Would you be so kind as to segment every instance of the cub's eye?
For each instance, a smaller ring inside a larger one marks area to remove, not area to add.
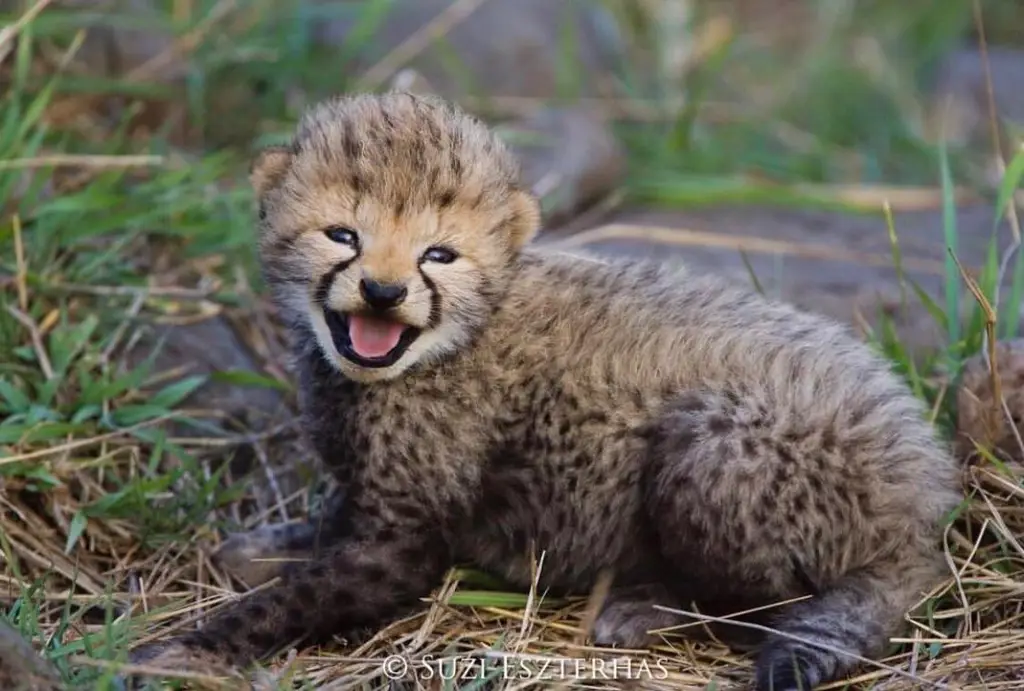
[[[338,226],[334,226],[324,230],[325,235],[332,241],[340,244],[344,244],[353,247],[358,247],[358,237],[355,231],[350,229]]]
[[[423,261],[430,261],[445,264],[449,264],[455,261],[458,257],[457,253],[447,248],[441,247],[431,247],[424,252],[423,257]]]

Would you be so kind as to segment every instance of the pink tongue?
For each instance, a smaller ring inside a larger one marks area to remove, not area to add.
[[[366,358],[377,358],[386,355],[397,346],[403,332],[406,327],[402,324],[394,322],[353,315],[349,317],[349,334],[353,349],[360,356]]]

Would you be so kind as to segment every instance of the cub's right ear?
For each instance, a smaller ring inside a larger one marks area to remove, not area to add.
[[[262,150],[256,155],[251,164],[249,174],[249,180],[257,198],[261,197],[279,183],[288,169],[292,159],[292,153],[289,147],[281,146],[271,146]]]

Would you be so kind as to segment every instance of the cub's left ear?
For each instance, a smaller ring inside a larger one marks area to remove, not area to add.
[[[541,212],[539,203],[535,196],[525,191],[516,190],[510,198],[509,203],[513,210],[509,224],[510,237],[513,249],[518,251],[535,237],[541,226]]]
[[[261,197],[280,183],[288,169],[292,159],[292,153],[289,147],[282,146],[271,146],[260,151],[255,157],[250,165],[249,180],[257,198]]]

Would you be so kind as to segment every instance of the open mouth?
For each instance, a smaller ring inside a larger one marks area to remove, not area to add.
[[[387,367],[397,362],[420,333],[419,329],[391,320],[361,315],[349,315],[325,308],[324,313],[335,347],[342,356],[360,366],[370,368]]]

